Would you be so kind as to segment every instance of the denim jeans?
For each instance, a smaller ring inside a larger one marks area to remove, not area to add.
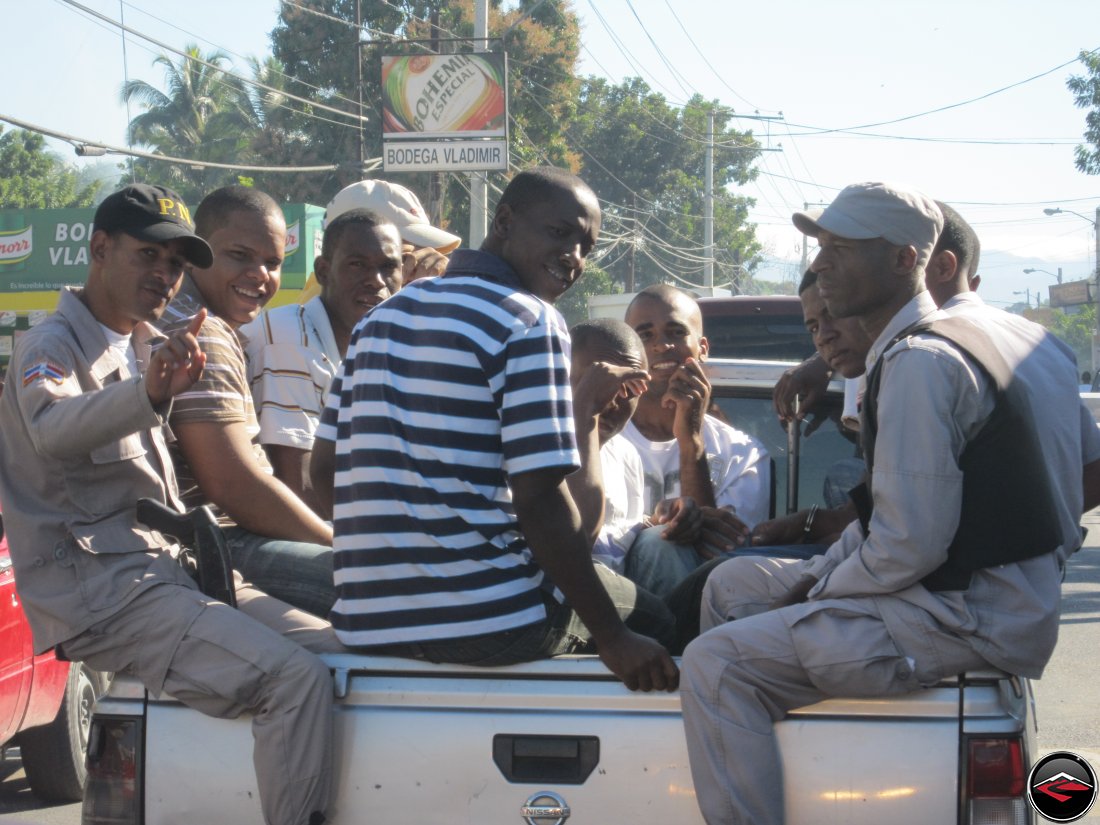
[[[623,568],[624,575],[642,588],[664,599],[675,587],[707,560],[692,545],[673,543],[661,537],[665,526],[652,526],[639,533],[625,556]]]
[[[703,589],[707,578],[715,567],[732,558],[743,556],[761,556],[779,558],[807,559],[825,552],[829,545],[817,544],[802,544],[765,547],[751,547],[741,548],[703,563],[677,584],[665,597],[665,602],[675,617],[677,628],[677,638],[669,649],[675,655],[681,654],[688,643],[700,634],[700,613]]]
[[[243,579],[262,591],[307,612],[326,619],[335,600],[332,547],[302,542],[284,541],[258,535],[239,527],[233,527],[224,531],[234,569],[240,573]]]
[[[544,621],[516,629],[463,638],[370,647],[362,650],[376,653],[436,662],[485,666],[500,666],[547,658],[560,654],[595,652],[595,646],[590,633],[572,608],[555,600],[549,593],[543,592],[542,597],[548,614]],[[668,647],[675,641],[675,621],[669,608],[657,597],[636,587],[632,582],[601,564],[594,563],[595,570],[626,626],[637,633],[651,637]]]
[[[848,500],[848,492],[862,482],[866,474],[866,464],[864,460],[859,458],[848,458],[838,460],[831,465],[825,477],[823,487],[823,494],[825,501],[825,506],[835,509],[845,505]]]

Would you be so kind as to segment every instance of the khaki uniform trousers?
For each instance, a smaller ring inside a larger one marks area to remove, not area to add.
[[[903,694],[967,669],[990,666],[958,636],[933,630],[929,616],[914,606],[914,633],[935,634],[938,660],[918,662],[905,653],[887,631],[877,604],[877,597],[813,601],[765,612],[772,600],[786,593],[802,575],[802,561],[743,556],[718,565],[707,580],[701,610],[701,635],[686,648],[682,662],[680,691],[692,773],[700,809],[708,825],[780,825],[784,823],[782,767],[773,725],[789,711],[832,696],[879,697]]]
[[[132,674],[155,693],[166,692],[188,706],[217,718],[234,718],[245,712],[252,715],[254,762],[264,820],[269,825],[308,825],[314,812],[325,812],[332,792],[333,686],[328,668],[313,652],[345,652],[327,622],[295,609],[239,581],[237,611],[189,587],[168,583],[148,588],[120,612],[61,645],[68,659],[83,661],[99,671]]]

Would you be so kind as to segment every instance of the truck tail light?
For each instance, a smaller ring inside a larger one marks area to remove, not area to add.
[[[1017,737],[998,738],[986,737],[972,737],[965,740],[966,770],[964,808],[966,825],[1027,825],[1032,821],[1026,795],[1025,779],[1026,773],[1022,740]]]
[[[82,810],[81,825],[143,825],[143,778],[141,770],[143,763],[143,719],[131,717],[121,717],[97,714],[92,721],[86,758],[87,778]]]

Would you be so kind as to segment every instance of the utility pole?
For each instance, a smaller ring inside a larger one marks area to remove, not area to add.
[[[802,233],[802,252],[800,269],[798,275],[799,281],[806,271],[808,264],[808,240],[806,235]],[[804,201],[804,207],[803,211],[807,211],[809,208],[809,203]]]
[[[801,267],[796,280],[796,285],[801,279],[801,278],[806,271],[809,265],[808,254],[808,236],[802,234],[802,248]],[[811,206],[816,206],[827,207],[829,204],[821,202],[804,202],[803,210],[808,211]]]
[[[713,235],[714,185],[713,177],[714,151],[714,110],[712,106],[707,111],[707,138],[705,154],[704,187],[704,275],[703,284],[707,296],[713,296],[714,280],[714,239]]]
[[[635,292],[635,262],[636,250],[639,240],[637,205],[637,197],[636,193],[632,193],[632,236],[630,240],[630,245],[628,253],[628,269],[625,287],[625,292],[628,294]]]
[[[470,172],[471,197],[470,202],[470,216],[469,247],[478,249],[487,235],[488,187],[486,172]],[[474,0],[475,23],[474,28],[474,51],[483,52],[488,51],[488,0]]]
[[[714,128],[715,106],[707,106],[707,135],[705,147],[704,194],[704,246],[703,250],[704,268],[704,287],[709,296],[713,294],[714,260],[715,261],[713,232],[714,222],[714,187],[713,180],[714,148]],[[735,116],[744,119],[763,121],[784,119],[781,112],[779,116],[745,115],[735,114]],[[783,151],[779,148],[767,148],[761,147],[758,151]],[[733,114],[732,108],[722,107],[725,112]]]
[[[1093,223],[1095,242],[1095,282],[1097,293],[1096,329],[1094,332],[1092,350],[1092,360],[1093,374],[1095,375],[1100,363],[1098,356],[1098,343],[1100,343],[1100,206],[1097,206]]]
[[[1055,207],[1043,209],[1044,214],[1050,216],[1058,214],[1072,214],[1090,223],[1094,231],[1095,249],[1094,263],[1095,268],[1091,284],[1087,284],[1095,291],[1096,323],[1092,339],[1092,366],[1094,375],[1100,366],[1100,205],[1095,210],[1095,219],[1091,219],[1082,213]]]
[[[357,179],[361,179],[365,174],[365,163],[366,159],[363,114],[363,76],[362,65],[363,61],[362,50],[362,17],[361,0],[356,0],[356,46],[354,51],[356,62],[358,102],[357,115],[358,128],[357,132],[358,156]]]

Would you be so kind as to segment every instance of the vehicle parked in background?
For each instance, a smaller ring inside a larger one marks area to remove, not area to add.
[[[740,295],[725,297],[705,297],[698,300],[703,319],[704,334],[709,341],[709,357],[799,362],[811,356],[815,351],[812,339],[804,324],[801,302],[797,295],[750,296]]]
[[[1091,391],[1089,392],[1081,392],[1080,395],[1087,408],[1091,411],[1094,417],[1100,422],[1100,392]]]
[[[58,661],[52,652],[34,656],[31,633],[16,590],[11,559],[0,516],[0,747],[18,745],[29,785],[36,796],[49,801],[76,801],[81,799],[86,779],[84,760],[93,706],[97,697],[106,689],[107,677],[78,663]]]
[[[734,296],[698,297],[703,319],[704,331],[710,345],[710,357],[800,362],[814,353],[812,338],[804,326],[800,299],[796,295]],[[588,314],[589,318],[613,318],[621,320],[630,301],[637,293],[588,296]]]
[[[593,656],[566,656],[507,667],[480,668],[348,653],[323,657],[332,670],[335,695],[337,790],[329,825],[523,825],[566,825],[571,822],[702,825],[689,767],[678,693],[631,693]],[[1025,796],[1026,768],[1035,757],[1033,710],[1028,682],[993,670],[966,674],[899,698],[832,699],[794,711],[776,725],[785,780],[784,803],[788,825],[944,825],[1028,824],[1035,821]],[[252,757],[251,719],[211,719],[165,695],[153,697],[135,679],[118,677],[96,707],[89,747],[89,778],[82,825],[176,825],[180,822],[262,824]],[[771,387],[790,363],[708,361],[707,368],[719,406],[741,427],[766,440],[780,468],[787,464],[786,439],[772,411]],[[852,453],[852,443],[832,424],[841,404],[838,382],[825,403],[827,420],[796,449],[803,505],[822,501],[817,469]]]

